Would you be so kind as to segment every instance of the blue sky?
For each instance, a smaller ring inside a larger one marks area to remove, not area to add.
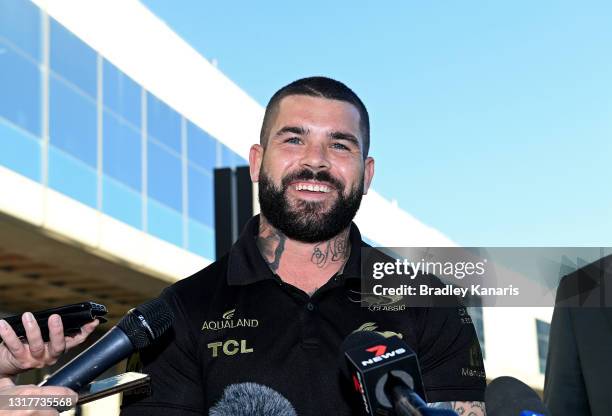
[[[279,86],[309,75],[327,75],[345,82],[361,96],[371,115],[372,154],[377,161],[374,187],[387,198],[396,199],[401,207],[463,245],[507,245],[612,246],[612,3],[605,1],[532,1],[430,2],[404,1],[368,2],[315,0],[306,2],[259,1],[255,2],[187,0],[143,0],[148,7],[208,59],[216,59],[221,70],[263,106]]]

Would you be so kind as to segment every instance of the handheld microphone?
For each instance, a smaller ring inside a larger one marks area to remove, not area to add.
[[[210,409],[209,416],[298,416],[293,407],[287,399],[272,388],[252,382],[245,382],[247,383],[233,384],[226,387],[221,398],[217,404]]]
[[[406,343],[396,337],[386,338],[374,331],[361,331],[349,335],[342,344],[341,349],[343,356],[341,367],[346,376],[353,381],[355,390],[360,394],[365,414],[370,415],[421,416],[432,415],[445,416],[455,416],[455,412],[450,410],[429,408],[425,401],[425,391],[423,385],[417,356]]]
[[[82,388],[108,369],[130,355],[133,351],[142,349],[148,346],[170,328],[174,318],[171,310],[164,300],[157,298],[132,309],[110,330],[101,338],[68,363],[58,370],[46,380],[38,385],[61,386],[70,388],[78,392]]]
[[[487,415],[492,416],[548,416],[550,413],[534,390],[524,383],[515,378],[507,376],[495,378],[488,386],[485,393],[485,403]]]

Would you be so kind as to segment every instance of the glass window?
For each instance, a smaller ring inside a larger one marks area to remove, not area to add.
[[[190,122],[187,122],[187,129],[188,159],[202,167],[211,171],[211,173],[216,166],[217,141],[201,129]]]
[[[546,363],[548,352],[549,341],[550,325],[549,323],[536,319],[536,327],[538,343],[538,347],[539,369],[540,373],[544,374],[546,370]]]
[[[41,142],[29,134],[18,128],[10,125],[0,119],[0,164],[29,178],[39,182],[41,181]]]
[[[95,51],[66,29],[50,17],[50,63],[51,69],[92,97],[96,97],[97,83],[97,60]]]
[[[142,197],[141,193],[136,191],[129,187],[105,175],[103,177],[103,194],[102,208],[103,212],[138,229],[142,229]]]
[[[148,164],[147,165],[147,179],[148,195],[160,202],[182,213],[182,190],[181,159],[149,139],[147,153]]]
[[[33,59],[40,62],[40,41],[41,37],[40,30],[40,10],[34,4],[29,1],[19,0],[2,0],[0,3],[0,36],[6,39],[12,44],[27,54]]]
[[[240,156],[225,145],[222,145],[221,162],[221,167],[228,167],[235,168],[233,167],[248,165],[247,161]]]
[[[375,242],[375,241],[371,239],[364,235],[362,235],[362,240],[369,245],[373,247],[377,247],[382,245]]]
[[[49,186],[54,189],[93,208],[97,208],[97,173],[95,169],[84,163],[73,156],[50,145],[49,150]]]
[[[189,202],[188,211],[190,217],[210,227],[214,227],[214,183],[212,174],[206,171],[203,171],[191,165],[188,167],[188,196]]]
[[[26,58],[16,52],[0,39],[0,115],[13,123],[37,136],[41,136],[41,76],[38,67]]]
[[[139,85],[109,62],[104,59],[103,74],[103,100],[105,106],[130,123],[136,128],[140,129],[141,125],[141,88]]]
[[[485,338],[483,316],[483,308],[480,306],[473,306],[467,308],[469,314],[476,331],[477,336],[479,341],[482,354],[483,358],[486,358],[485,349]]]
[[[142,184],[141,178],[142,174],[142,146],[140,133],[125,122],[104,110],[103,123],[103,172],[124,184],[128,185],[136,191],[140,191]]]
[[[182,215],[178,212],[154,200],[148,199],[147,210],[148,208],[147,216],[148,218],[147,231],[151,234],[180,247],[183,247],[183,236],[182,227],[183,229]]]
[[[85,96],[52,75],[50,81],[49,127],[50,141],[56,147],[65,151],[93,167],[97,166],[97,118],[95,102]]]
[[[188,249],[192,252],[211,260],[215,260],[215,234],[213,229],[204,225],[197,221],[190,219],[188,223]]]
[[[166,104],[151,94],[147,92],[147,124],[148,134],[167,146],[179,153],[181,152],[181,119],[178,113],[171,108]]]

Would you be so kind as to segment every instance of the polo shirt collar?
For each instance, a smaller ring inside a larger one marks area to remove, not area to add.
[[[272,272],[261,254],[256,243],[259,227],[259,220],[260,216],[256,215],[249,220],[243,230],[238,240],[233,245],[230,250],[228,260],[228,270],[227,281],[229,285],[246,285],[268,279],[279,280],[279,277]],[[350,255],[340,276],[346,279],[350,279],[354,278],[359,279],[361,274],[361,267],[360,263],[361,257],[361,246],[368,246],[362,242],[360,232],[355,224],[351,223],[349,238],[351,249]]]

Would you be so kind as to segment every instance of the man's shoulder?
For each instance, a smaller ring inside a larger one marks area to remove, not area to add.
[[[165,293],[181,300],[190,299],[197,299],[201,301],[208,296],[213,296],[222,287],[227,285],[227,278],[228,256],[226,255],[190,276],[180,280],[165,289]]]

